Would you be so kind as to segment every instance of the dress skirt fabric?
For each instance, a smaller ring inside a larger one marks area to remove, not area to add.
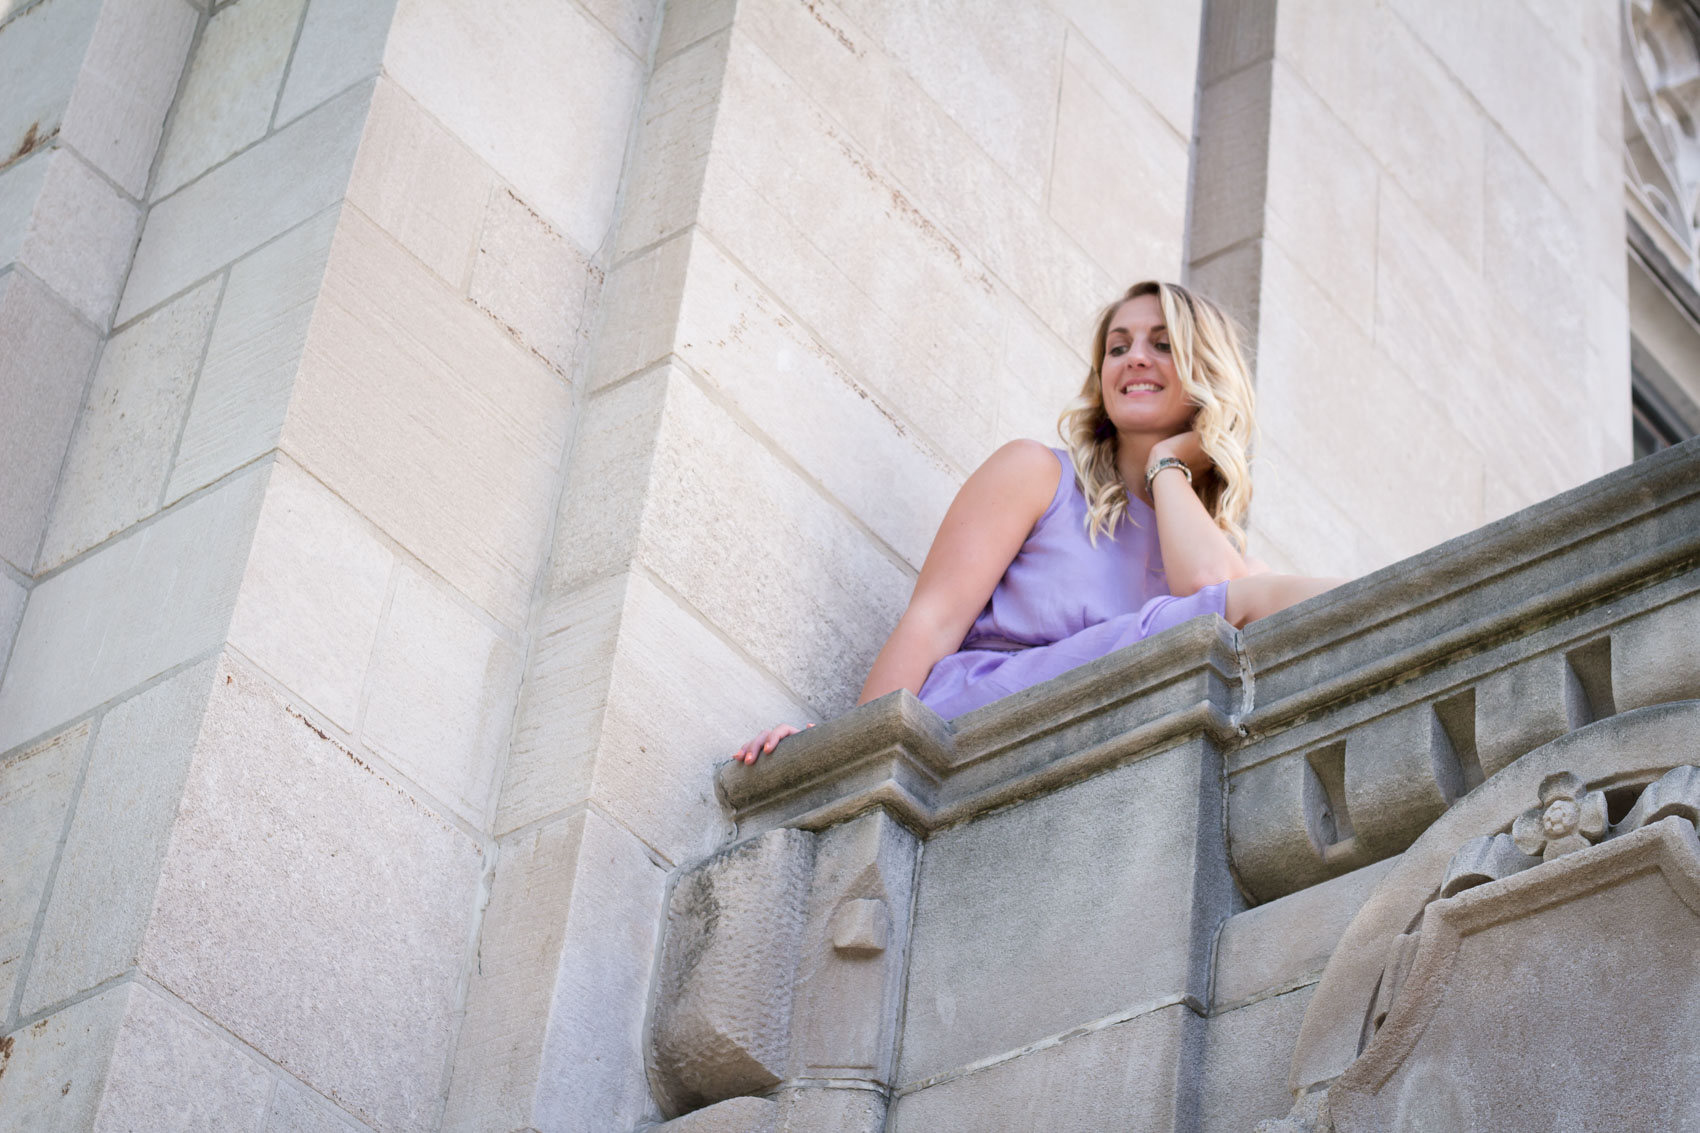
[[[1209,614],[1225,615],[1226,582],[1201,589],[1185,598],[1162,594],[1147,601],[1140,609],[1088,627],[1057,642],[1012,650],[966,649],[945,658],[936,665],[922,689],[920,698],[943,718],[958,716],[1102,657],[1197,616]]]
[[[1156,515],[1144,502],[1133,498],[1114,531],[1093,541],[1086,528],[1087,509],[1067,451],[1052,449],[1059,463],[1059,479],[1050,505],[1035,524],[957,652],[939,661],[924,684],[919,697],[943,717],[955,717],[1099,658],[1196,616],[1225,613],[1226,583],[1213,585],[1181,598],[1170,594],[1156,533]]]

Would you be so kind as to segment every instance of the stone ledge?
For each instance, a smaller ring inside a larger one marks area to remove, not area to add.
[[[718,786],[743,838],[786,824],[814,831],[881,804],[923,835],[1025,797],[1048,792],[1126,760],[1154,753],[1180,738],[1203,733],[1223,743],[1236,735],[1229,713],[1238,674],[1231,627],[1219,618],[1202,618],[962,717],[954,728],[906,691],[893,693],[789,739],[753,766],[729,763],[719,768]]]
[[[1325,599],[1302,604],[1250,626],[1241,635],[1248,666],[1255,674],[1253,705],[1241,722],[1250,734],[1266,734],[1305,715],[1411,677],[1467,653],[1507,640],[1700,563],[1700,440],[1691,440],[1347,584]]]
[[[1399,853],[1436,814],[1511,760],[1552,737],[1629,707],[1700,695],[1700,660],[1690,666],[1670,648],[1700,611],[1700,441],[1690,441],[1236,632],[1219,618],[1203,618],[947,723],[907,693],[894,694],[789,740],[753,767],[722,766],[718,787],[744,838],[784,824],[818,830],[880,804],[923,835],[1203,735],[1222,750],[1230,788],[1229,850],[1241,887],[1253,901],[1265,901]],[[1366,820],[1363,832],[1349,828],[1348,808]]]

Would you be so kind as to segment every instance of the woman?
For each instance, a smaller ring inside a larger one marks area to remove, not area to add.
[[[1089,378],[1059,422],[1067,452],[1024,440],[1002,446],[965,482],[943,520],[906,611],[872,666],[858,703],[907,687],[943,717],[960,715],[1201,614],[1217,613],[1239,627],[1336,586],[1339,580],[1273,574],[1241,550],[1251,487],[1247,457],[1252,428],[1253,390],[1231,321],[1214,304],[1177,285],[1144,281],[1108,307],[1097,325]],[[733,757],[750,764],[796,728],[780,724],[743,745]]]

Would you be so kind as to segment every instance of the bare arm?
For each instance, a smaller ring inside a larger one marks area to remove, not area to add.
[[[1052,499],[1062,472],[1055,455],[1035,441],[1016,441],[999,448],[964,484],[948,510],[920,572],[908,607],[874,662],[857,703],[864,703],[902,687],[918,694],[936,662],[957,649],[1029,533]],[[780,724],[739,747],[733,758],[751,764],[797,728]]]
[[[959,647],[1015,555],[1054,495],[1061,470],[1055,455],[1035,441],[1016,441],[1001,447],[965,482],[946,515],[921,570],[908,607],[872,666],[857,703],[864,703],[902,687],[917,694],[936,663]]]
[[[1185,476],[1177,470],[1164,470],[1151,481],[1152,502],[1157,515],[1157,533],[1171,594],[1184,597],[1212,584],[1248,576],[1255,571],[1215,523]],[[1149,459],[1153,463],[1165,455],[1183,459],[1195,473],[1210,467],[1194,433],[1187,432],[1153,445]]]

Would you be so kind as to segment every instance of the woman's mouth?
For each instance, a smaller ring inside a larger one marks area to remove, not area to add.
[[[1150,382],[1131,382],[1123,385],[1119,391],[1124,395],[1129,395],[1141,393],[1150,393],[1161,392],[1164,387],[1158,383]]]

